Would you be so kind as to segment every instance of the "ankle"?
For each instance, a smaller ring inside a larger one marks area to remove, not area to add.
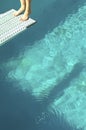
[[[25,5],[23,5],[19,8],[22,10],[25,10]]]

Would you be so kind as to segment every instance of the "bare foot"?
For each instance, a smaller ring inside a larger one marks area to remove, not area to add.
[[[26,11],[21,18],[20,20],[23,21],[29,20],[28,19],[31,12],[31,9],[28,14]]]
[[[25,9],[25,7],[19,7],[21,8],[17,11],[15,11],[13,15],[16,16],[17,16],[22,13]]]
[[[28,20],[29,16],[29,15],[24,14],[21,18],[20,21],[24,21]]]

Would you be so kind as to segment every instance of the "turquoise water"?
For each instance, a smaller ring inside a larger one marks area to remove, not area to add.
[[[85,121],[86,113],[86,107],[85,103],[86,99],[86,91],[85,93],[86,87],[86,56],[85,52],[86,48],[86,35],[85,37],[86,29],[86,1],[84,0],[68,0],[65,3],[61,0],[50,0],[49,2],[44,0],[43,3],[39,1],[32,1],[32,12],[31,17],[37,20],[37,23],[33,26],[7,43],[0,47],[0,128],[4,130],[8,129],[11,130],[49,130],[86,130],[86,119]],[[1,13],[10,9],[13,8],[17,9],[19,6],[19,1],[15,0],[16,1],[12,1],[8,0],[8,7],[4,1],[0,5],[0,11]]]

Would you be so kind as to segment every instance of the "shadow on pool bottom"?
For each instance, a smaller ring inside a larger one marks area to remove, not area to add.
[[[64,117],[59,115],[58,117],[56,113],[53,114],[47,110],[47,106],[46,108],[43,107],[43,103],[41,106],[42,101],[40,102],[39,102],[27,92],[22,92],[21,90],[15,89],[15,83],[8,83],[0,80],[0,130],[77,130],[77,129],[70,127],[70,125],[65,121]],[[44,116],[41,114],[44,113]]]
[[[51,119],[46,119],[41,122],[40,121],[38,125],[33,118],[27,115],[22,114],[23,115],[16,115],[16,117],[14,117],[10,116],[10,113],[8,113],[8,117],[2,117],[2,119],[0,119],[0,129],[5,130],[80,130],[75,128],[74,129],[71,127],[69,125],[64,119],[60,119],[60,122],[58,116],[57,119],[54,119],[54,117]],[[27,112],[25,113],[27,114]]]
[[[11,58],[17,58],[22,51],[22,55],[24,53],[24,49],[26,49],[28,45],[29,46],[33,46],[36,41],[40,41],[40,40],[45,38],[45,35],[48,35],[48,33],[52,32],[54,28],[59,27],[57,26],[61,23],[65,23],[64,22],[68,15],[74,13],[74,12],[76,13],[79,7],[79,5],[83,5],[85,2],[85,0],[66,0],[66,2],[63,2],[63,0],[56,0],[56,1],[49,5],[49,7],[44,10],[40,15],[34,16],[32,17],[37,20],[37,23],[33,26],[29,28],[25,31],[21,33],[14,38],[8,41],[7,43],[0,47],[0,61],[3,62],[3,61],[5,62]],[[6,7],[7,9],[7,6]]]

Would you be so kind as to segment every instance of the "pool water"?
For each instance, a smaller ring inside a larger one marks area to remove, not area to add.
[[[39,1],[32,1],[32,11],[31,18],[37,19],[37,23],[2,46],[0,48],[0,129],[4,130],[8,129],[11,130],[73,130],[86,130],[86,119],[85,121],[86,113],[86,103],[85,105],[86,97],[86,52],[85,54],[86,46],[86,35],[85,37],[86,29],[86,0],[65,0],[67,1],[59,0],[52,0],[48,1],[44,0],[43,3]],[[0,5],[0,14],[12,8],[18,9],[19,5],[19,1],[16,0],[14,1],[9,0],[7,5],[4,0]]]

